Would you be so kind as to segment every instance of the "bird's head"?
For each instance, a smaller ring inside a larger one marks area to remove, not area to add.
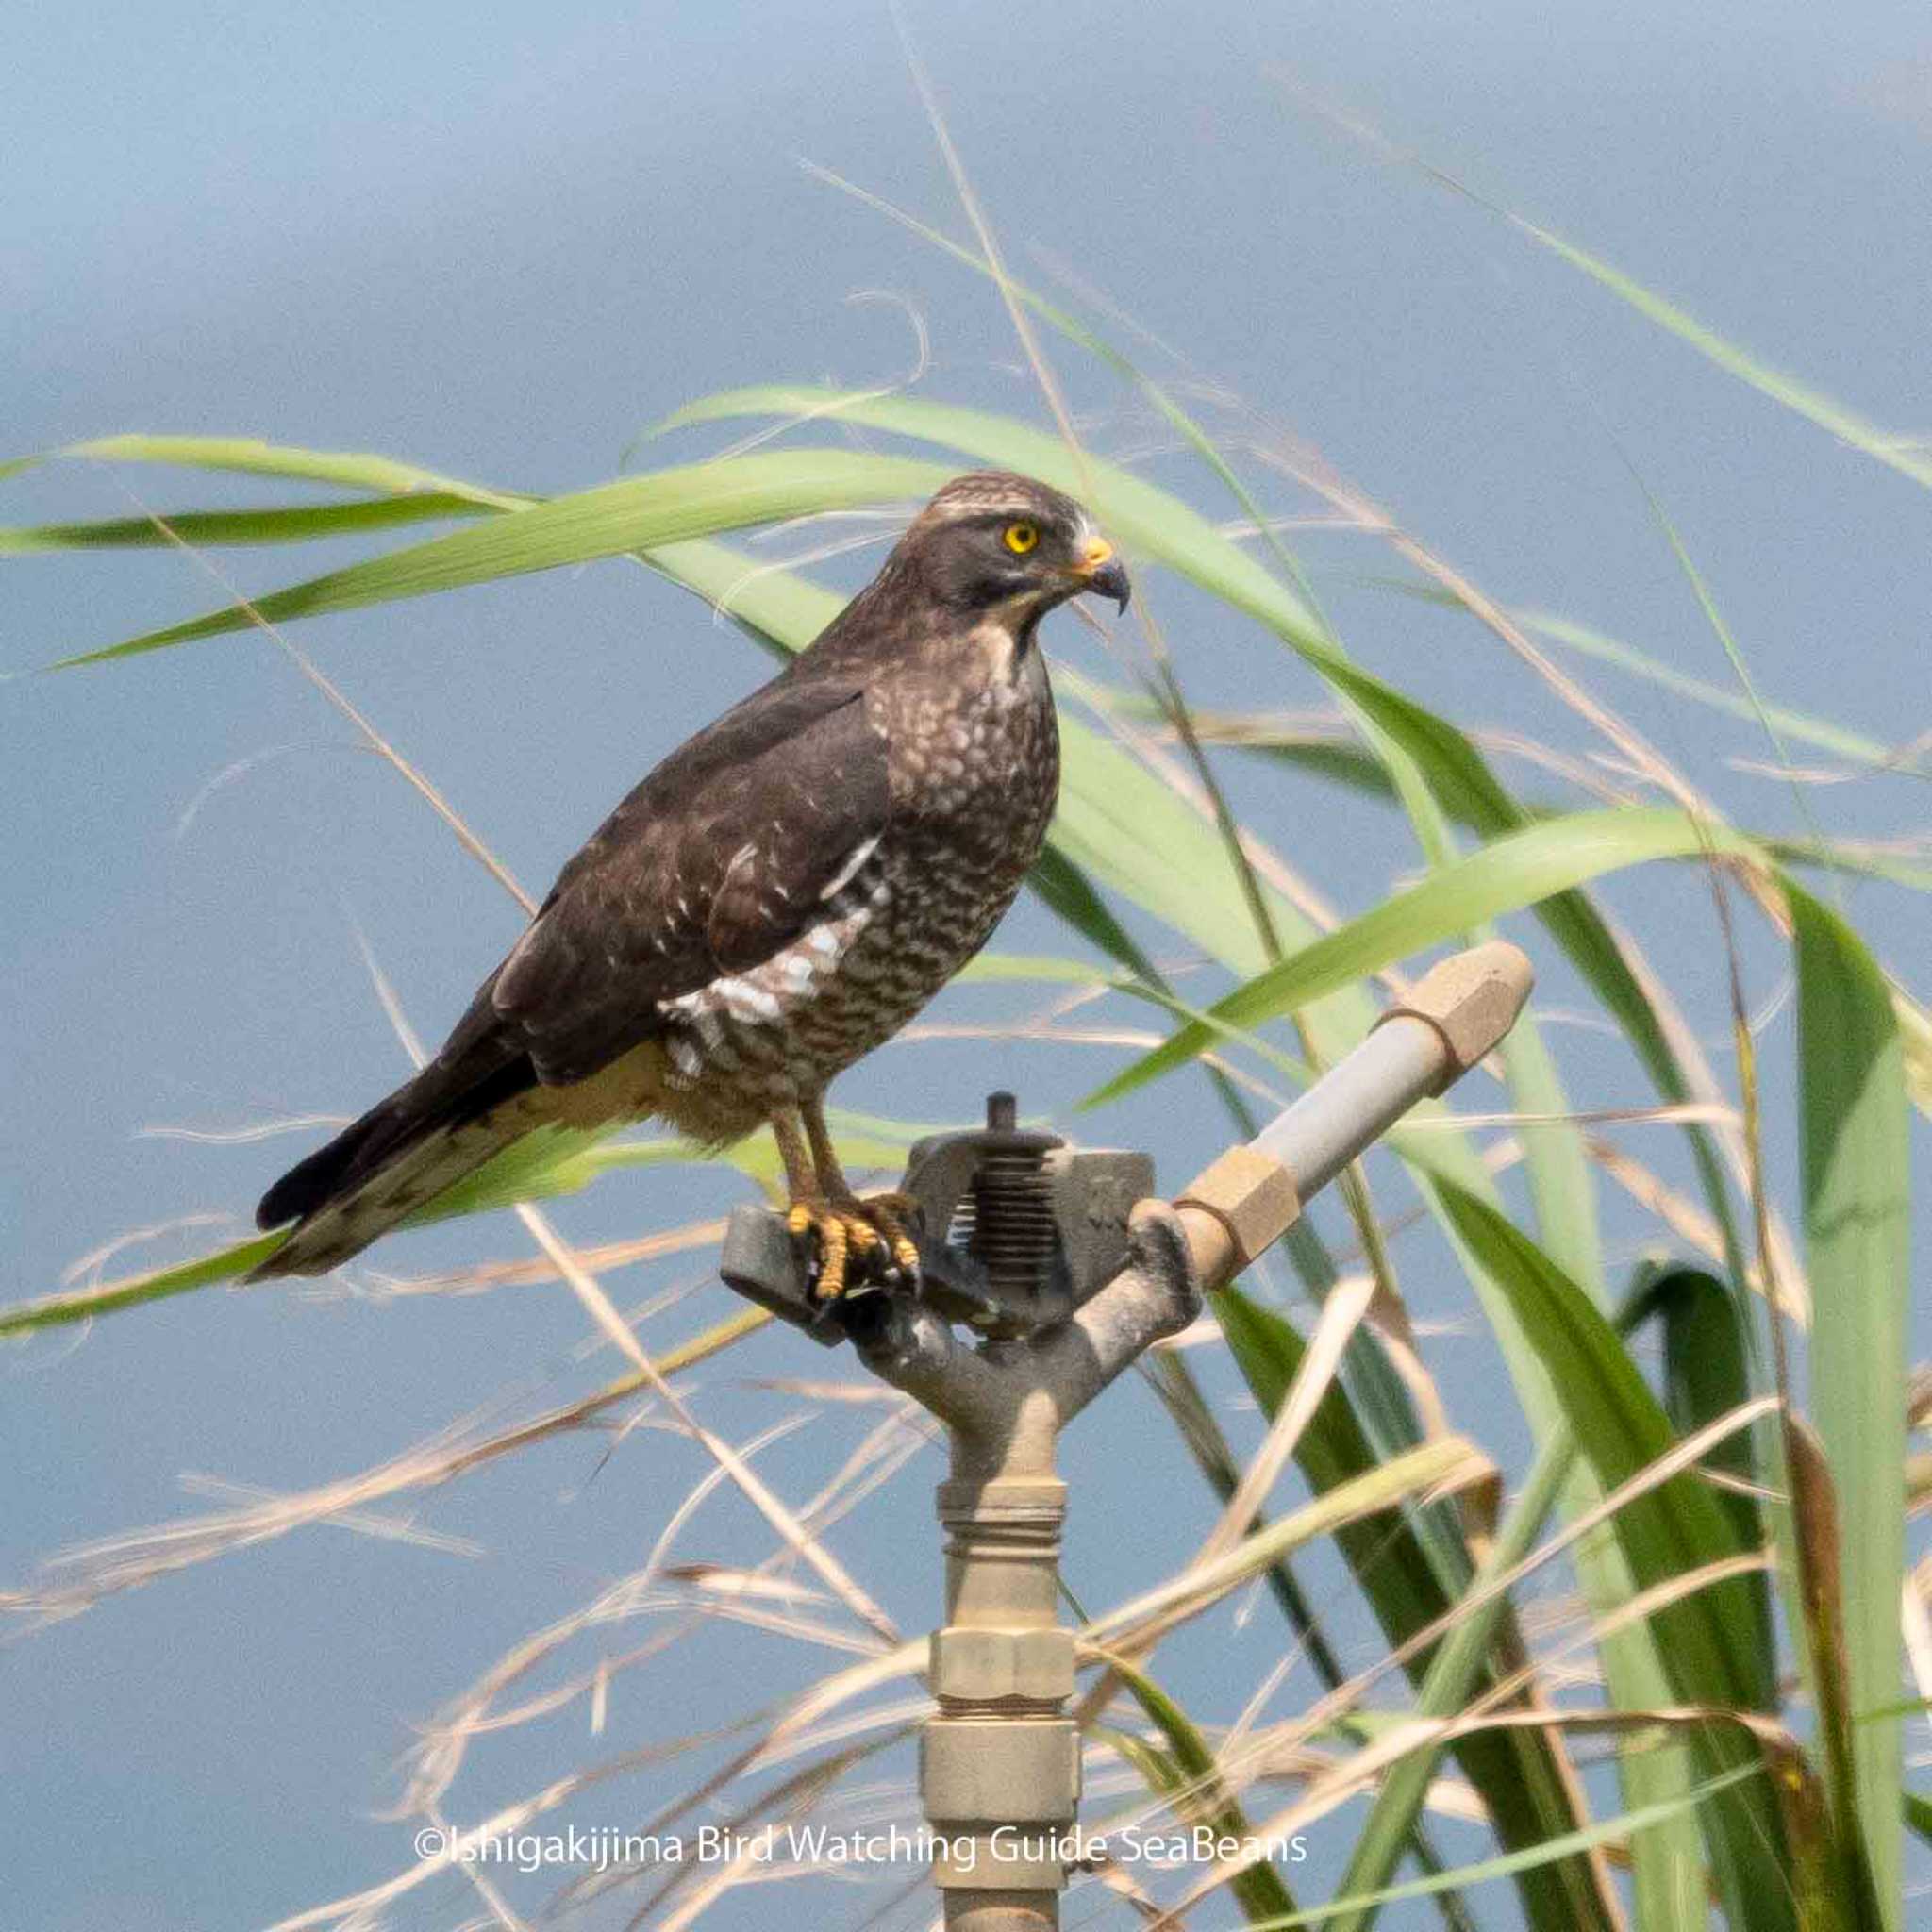
[[[929,592],[963,615],[1001,618],[1015,634],[1025,635],[1044,612],[1087,591],[1113,598],[1122,611],[1130,600],[1129,579],[1113,548],[1075,500],[1033,479],[1006,472],[977,472],[955,478],[938,492],[908,529],[899,547]]]

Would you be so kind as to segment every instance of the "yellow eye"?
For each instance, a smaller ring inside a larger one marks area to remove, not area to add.
[[[1036,525],[1022,521],[1011,524],[1004,530],[1004,543],[1014,555],[1024,555],[1037,546],[1041,534]]]

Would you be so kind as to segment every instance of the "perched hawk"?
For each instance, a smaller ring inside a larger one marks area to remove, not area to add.
[[[783,672],[675,751],[636,788],[569,863],[521,940],[485,982],[440,1052],[416,1076],[276,1182],[258,1205],[260,1227],[296,1224],[257,1275],[314,1274],[335,1267],[525,1134],[550,1123],[589,1127],[655,1116],[708,1145],[723,1145],[769,1122],[786,1165],[796,1233],[816,1235],[821,1295],[841,1291],[849,1255],[916,1260],[891,1202],[858,1202],[839,1168],[823,1113],[826,1083],[901,1028],[985,942],[1040,851],[1057,798],[1059,757],[1053,702],[1036,632],[1043,614],[1085,590],[1127,603],[1128,578],[1076,502],[1020,475],[982,472],[949,482],[916,518],[871,584]]]

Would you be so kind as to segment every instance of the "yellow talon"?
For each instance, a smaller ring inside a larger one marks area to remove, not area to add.
[[[815,1300],[830,1302],[845,1293],[853,1259],[868,1264],[889,1255],[891,1264],[909,1280],[917,1276],[918,1252],[897,1210],[906,1204],[902,1196],[887,1196],[866,1201],[847,1197],[835,1202],[808,1199],[795,1201],[787,1211],[786,1224],[791,1235],[815,1235],[820,1267],[810,1288]]]
[[[913,1205],[906,1195],[888,1194],[875,1197],[864,1203],[870,1224],[877,1229],[897,1265],[910,1277],[916,1275],[919,1263],[918,1250],[901,1215]]]
[[[812,1290],[817,1299],[829,1302],[837,1300],[844,1291],[847,1260],[847,1233],[845,1224],[835,1215],[827,1214],[817,1224],[822,1252],[821,1271]]]

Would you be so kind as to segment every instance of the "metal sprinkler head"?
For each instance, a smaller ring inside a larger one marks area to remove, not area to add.
[[[810,1300],[798,1248],[777,1214],[745,1207],[732,1215],[722,1264],[728,1284],[829,1344],[850,1338],[864,1367],[946,1424],[951,1472],[937,1499],[945,1532],[946,1624],[933,1635],[927,1677],[940,1708],[921,1738],[921,1782],[946,1926],[963,1932],[1050,1932],[1076,1847],[1081,1738],[1065,1707],[1074,1688],[1074,1639],[1058,1624],[1058,1561],[1067,1490],[1054,1471],[1059,1432],[1151,1346],[1184,1330],[1200,1313],[1203,1292],[1225,1285],[1295,1223],[1304,1203],[1422,1097],[1441,1092],[1506,1036],[1530,989],[1529,962],[1511,946],[1494,941],[1439,963],[1360,1044],[1249,1141],[1224,1151],[1171,1202],[1155,1199],[1152,1162],[1142,1154],[1072,1150],[1052,1135],[1022,1130],[1013,1094],[989,1095],[984,1129],[930,1138],[914,1146],[902,1190],[912,1199],[920,1279],[821,1306]]]
[[[1016,1097],[1002,1090],[987,1096],[984,1128],[923,1139],[911,1149],[901,1192],[911,1200],[921,1266],[912,1302],[983,1336],[1006,1339],[1033,1335],[1064,1322],[1126,1263],[1131,1208],[1155,1192],[1153,1162],[1141,1153],[1071,1148],[1057,1135],[1020,1127]],[[900,1291],[826,1305],[811,1298],[795,1246],[765,1209],[736,1209],[728,1226],[720,1270],[730,1286],[827,1344],[868,1340],[886,1310],[877,1304],[906,1299]]]

